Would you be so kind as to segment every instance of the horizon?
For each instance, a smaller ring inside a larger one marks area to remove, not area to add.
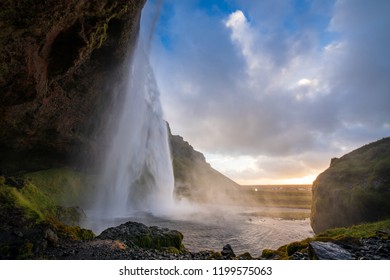
[[[304,1],[268,1],[220,0],[210,1],[198,0],[180,1],[164,0],[159,10],[158,21],[153,20],[159,0],[148,0],[142,16],[141,35],[153,31],[150,52],[150,58],[160,90],[163,110],[174,134],[179,134],[197,150],[202,152],[211,166],[239,184],[311,184],[318,175],[329,167],[331,158],[339,157],[368,143],[390,136],[390,97],[389,90],[390,58],[388,51],[390,47],[390,20],[386,13],[390,8],[390,1]]]

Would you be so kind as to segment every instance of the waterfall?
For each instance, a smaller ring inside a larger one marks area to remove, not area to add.
[[[125,97],[114,114],[119,114],[116,119],[118,123],[112,135],[108,136],[109,148],[104,160],[102,173],[99,181],[96,202],[92,210],[94,216],[104,219],[113,219],[121,217],[127,217],[138,211],[145,211],[157,215],[163,212],[172,205],[174,184],[172,163],[168,139],[167,125],[163,118],[163,114],[157,84],[147,56],[142,45],[142,40],[138,39],[137,45],[133,55],[129,72]]]

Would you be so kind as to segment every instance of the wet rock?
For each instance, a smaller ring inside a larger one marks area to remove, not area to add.
[[[79,225],[81,220],[86,218],[86,216],[85,212],[81,208],[77,206],[73,207],[69,207],[57,206],[57,216],[59,220],[63,223],[67,225],[75,226]]]
[[[342,248],[342,247],[331,242],[324,242],[314,241],[309,243],[309,255],[310,259],[317,260],[353,260],[354,258],[350,252]]]
[[[45,230],[44,234],[44,238],[51,244],[49,245],[57,245],[57,244],[59,240],[59,239],[56,233],[52,231],[49,227],[49,229]]]
[[[252,260],[254,259],[250,253],[248,252],[246,252],[242,254],[237,257],[238,260]]]
[[[224,246],[222,251],[221,253],[224,258],[234,258],[236,256],[230,244],[228,244]]]
[[[309,260],[309,255],[306,253],[299,252],[295,252],[294,254],[290,256],[290,259],[293,260]]]
[[[162,250],[165,248],[173,247],[179,250],[184,250],[184,245],[182,244],[183,236],[179,231],[167,229],[168,228],[160,228],[155,226],[149,227],[143,224],[135,222],[128,222],[115,227],[109,228],[103,231],[97,238],[102,240],[106,239],[113,240],[119,240],[124,242],[127,246],[132,247],[136,246],[141,248],[148,249],[153,249]]]

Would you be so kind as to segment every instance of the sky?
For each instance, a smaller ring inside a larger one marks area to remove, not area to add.
[[[203,153],[210,165],[240,184],[311,184],[314,179],[329,166],[331,158],[341,156],[365,144],[390,136],[390,16],[390,0],[324,0],[320,1],[298,0],[183,0],[163,0],[161,4],[156,0],[148,0],[143,13],[141,32],[145,38],[151,38],[149,50],[151,63],[159,86],[165,118],[169,122],[173,134],[179,134],[197,150]]]

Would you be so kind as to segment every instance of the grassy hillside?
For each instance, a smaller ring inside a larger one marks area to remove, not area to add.
[[[372,222],[385,219],[390,217],[390,138],[385,138],[376,142],[364,146],[338,159],[333,159],[331,165],[326,171],[319,175],[313,184],[313,197],[311,223],[314,231],[319,232],[328,229],[338,227],[349,226],[366,222]]]

